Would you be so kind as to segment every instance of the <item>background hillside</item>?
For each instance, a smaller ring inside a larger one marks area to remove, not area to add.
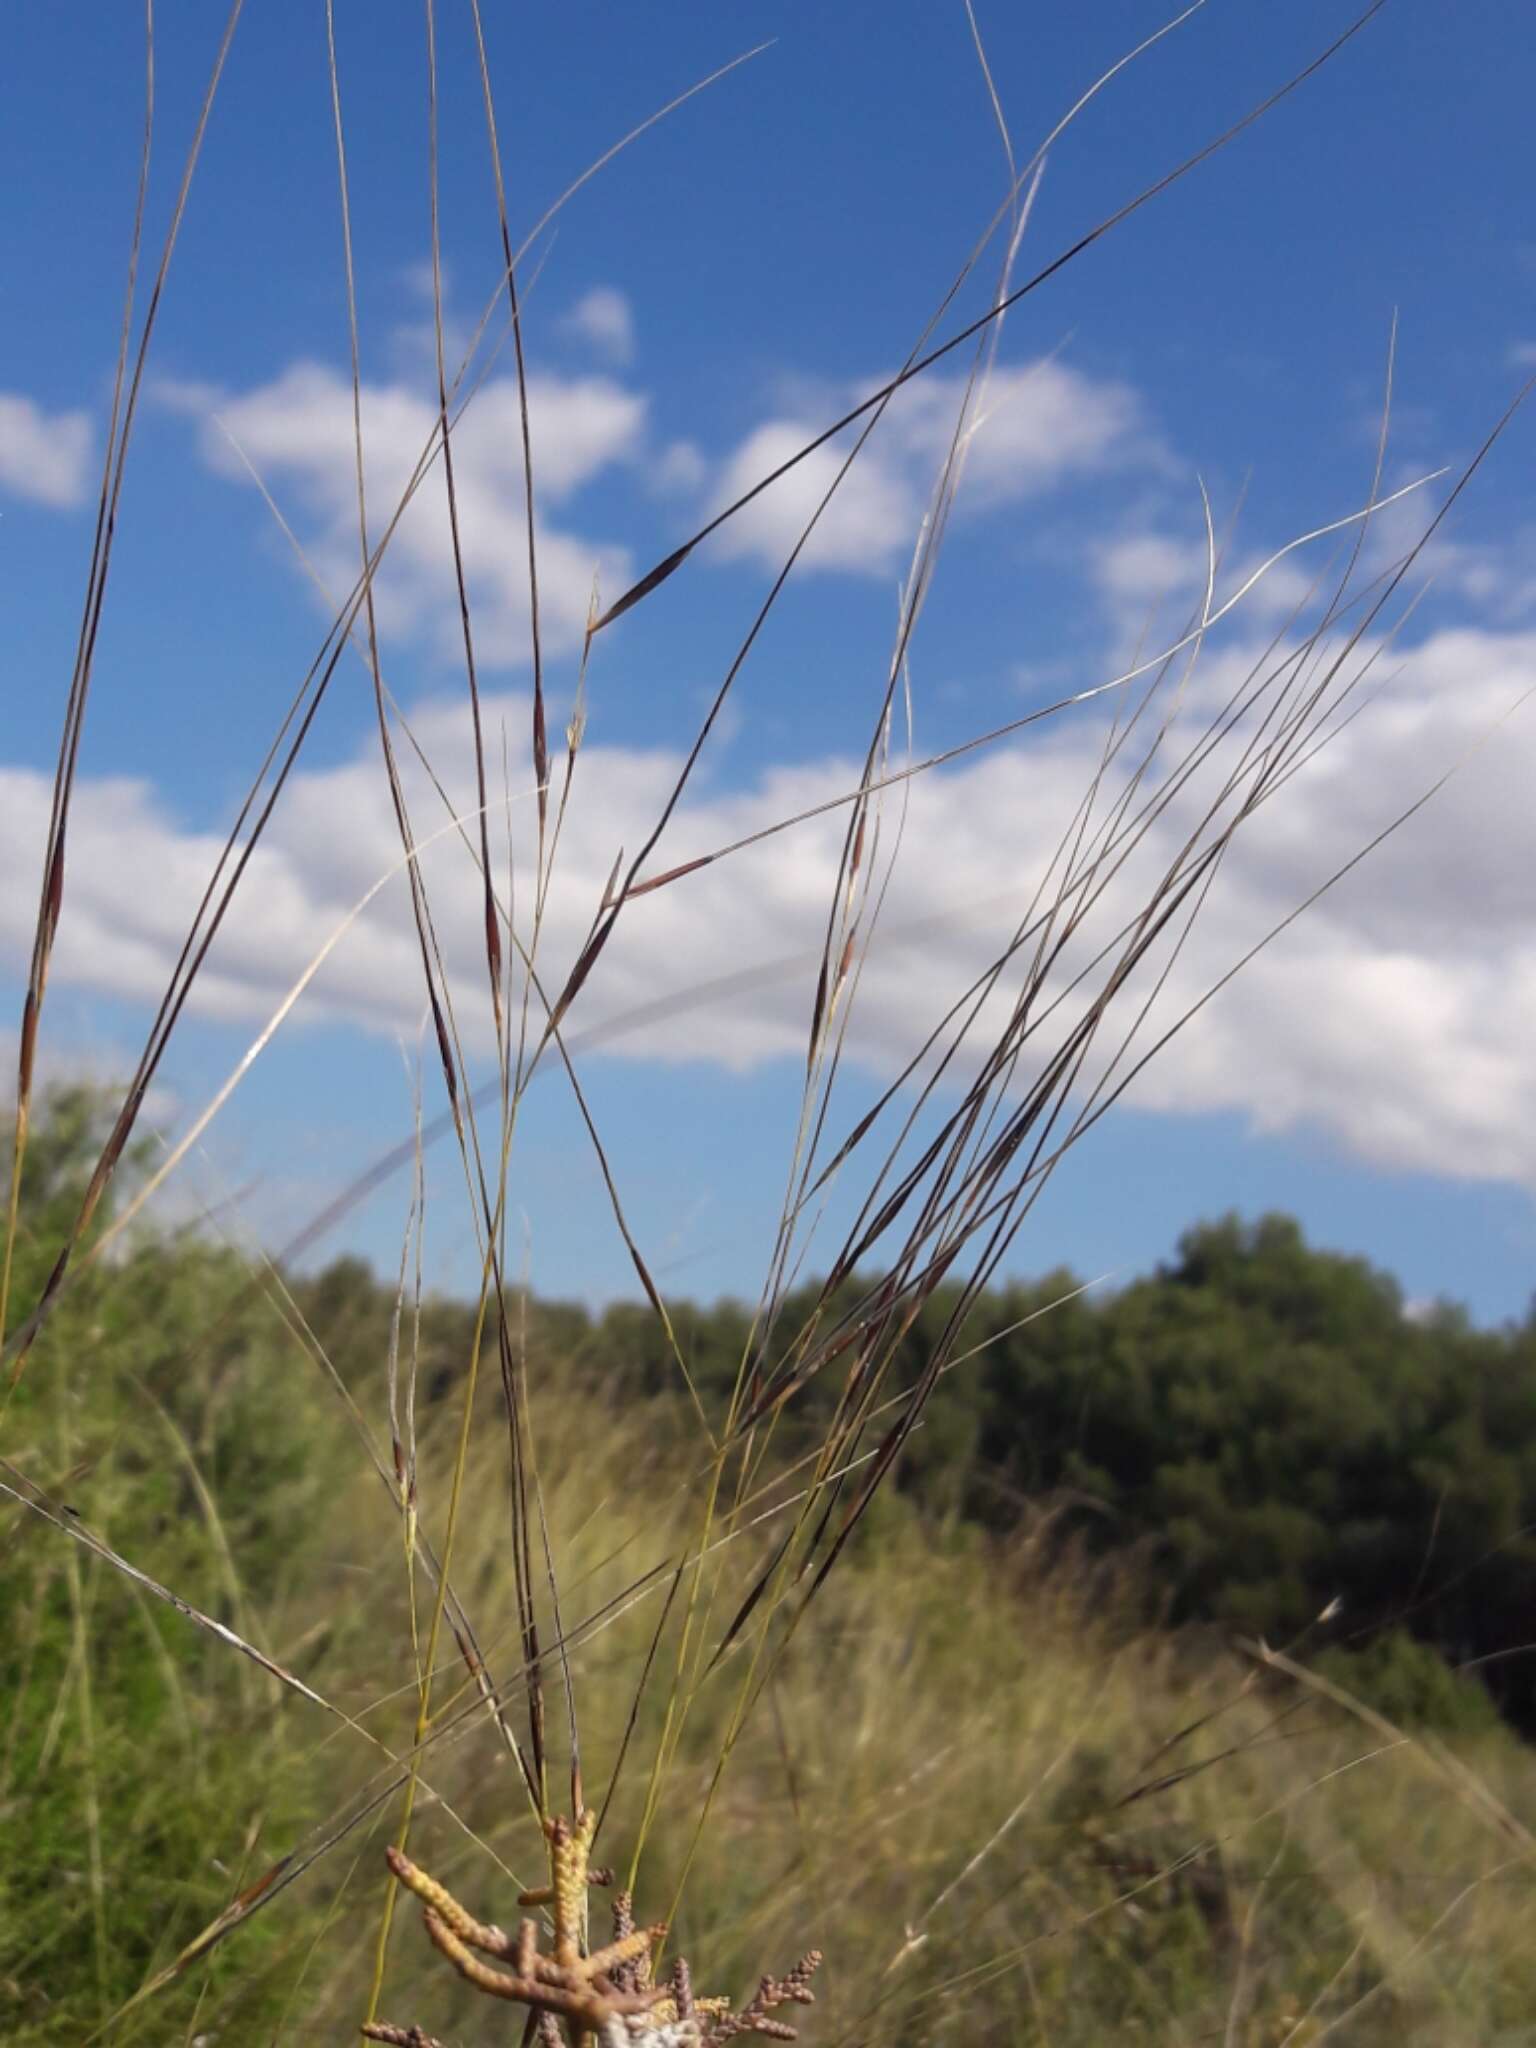
[[[816,2041],[1311,2041],[1340,2026],[1350,2041],[1523,2041],[1535,1988],[1525,1936],[1534,1878],[1517,1812],[1536,1796],[1536,1762],[1438,1653],[1513,1631],[1527,1439],[1531,1331],[1474,1332],[1451,1311],[1409,1318],[1386,1280],[1271,1221],[1197,1228],[1168,1272],[1107,1298],[1079,1297],[1013,1330],[1063,1289],[1063,1276],[982,1299],[967,1337],[997,1340],[946,1375],[904,1471],[781,1660],[759,1714],[735,1731],[731,1661],[693,1692],[659,1811],[647,1823],[644,1777],[622,1779],[610,1825],[616,1847],[648,1830],[651,1885],[664,1895],[690,1870],[679,1930],[699,1973],[740,1990],[813,1926],[829,1957]],[[68,1294],[12,1407],[26,1451],[8,1466],[0,1662],[0,1999],[8,2042],[79,2042],[260,1884],[232,1932],[114,2030],[114,2039],[242,2044],[338,2040],[367,1988],[388,1764],[412,1717],[408,1610],[389,1495],[356,1454],[383,1422],[395,1297],[354,1262],[288,1284],[195,1233],[147,1238]],[[528,1305],[531,1396],[590,1759],[622,1753],[635,1669],[676,1634],[657,1563],[683,1541],[698,1444],[640,1313]],[[432,1867],[491,1914],[531,1852],[530,1821],[450,1707],[418,1829]],[[477,1396],[476,1502],[458,1564],[499,1657],[515,1612],[497,1459],[499,1389]],[[90,1160],[91,1098],[56,1098],[32,1145],[22,1287],[34,1290]],[[420,1307],[421,1490],[430,1501],[448,1476],[473,1309],[439,1300]],[[189,1603],[330,1703],[308,1704],[194,1618],[15,1506],[31,1480],[120,1558],[145,1561]],[[793,1490],[812,1419],[781,1434],[756,1527],[723,1551],[713,1602],[735,1598]],[[422,2017],[467,2042],[484,2037],[478,2002],[407,1949],[397,1965]],[[702,1390],[714,1399],[743,1312],[677,1307],[676,1330]],[[1320,1676],[1305,1683],[1228,1646],[1228,1631],[1262,1631]],[[650,1694],[629,1740],[654,1745],[671,1704]],[[1478,1671],[1516,1709],[1515,1656]],[[67,1368],[89,1346],[89,1392]]]
[[[1536,1657],[1529,1651],[1529,1589],[1536,1574],[1536,1313],[1520,1324],[1479,1330],[1454,1303],[1407,1310],[1397,1283],[1362,1260],[1308,1246],[1290,1218],[1198,1224],[1183,1235],[1175,1261],[1121,1290],[1088,1290],[1068,1271],[984,1292],[966,1312],[957,1349],[895,1474],[898,1490],[930,1519],[1007,1538],[1021,1532],[1083,1555],[1132,1554],[1158,1620],[1208,1622],[1279,1644],[1333,1610],[1326,1640],[1381,1664],[1380,1638],[1405,1632],[1479,1680],[1519,1726],[1536,1723]],[[672,1399],[655,1411],[685,1436],[691,1423],[667,1337],[643,1302],[590,1315],[577,1305],[529,1303],[530,1346],[553,1390],[565,1379],[629,1401]],[[360,1262],[342,1261],[293,1288],[313,1329],[353,1377],[386,1352],[395,1298]],[[692,1382],[723,1418],[751,1324],[745,1305],[670,1303],[670,1315]],[[429,1388],[445,1394],[470,1346],[475,1310],[438,1300],[423,1312],[422,1341]],[[960,1290],[937,1289],[899,1349],[891,1396],[919,1384]],[[837,1394],[812,1380],[780,1441],[807,1452],[826,1430]],[[786,1299],[785,1325],[798,1329],[821,1292],[814,1284]],[[866,1290],[851,1282],[833,1304],[851,1308]]]

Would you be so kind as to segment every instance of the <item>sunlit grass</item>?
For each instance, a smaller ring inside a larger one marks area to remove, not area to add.
[[[530,1361],[531,1401],[580,1717],[584,1794],[605,1816],[596,1854],[628,1876],[665,1718],[674,1716],[670,1754],[635,1881],[641,1918],[668,1917],[699,1988],[739,1997],[814,1941],[827,1955],[807,2023],[817,2042],[1311,2040],[1335,2024],[1348,2040],[1492,2040],[1518,2024],[1535,1987],[1525,1939],[1533,1875],[1517,1813],[1536,1792],[1536,1765],[1501,1731],[1455,1753],[1363,1719],[1209,1643],[1148,1631],[1126,1570],[986,1543],[887,1500],[789,1642],[721,1767],[746,1649],[635,1700],[636,1672],[675,1659],[681,1606],[668,1592],[696,1531],[700,1472],[681,1403],[637,1404],[591,1429],[591,1395],[549,1358]],[[342,2039],[368,1993],[391,1807],[365,1802],[400,1775],[418,1704],[398,1524],[385,1486],[360,1468],[344,1408],[259,1294],[239,1302],[239,1268],[183,1246],[112,1278],[162,1304],[155,1342],[133,1316],[97,1335],[90,1408],[58,1378],[28,1412],[57,1430],[39,1473],[71,1472],[70,1503],[129,1560],[154,1554],[159,1572],[331,1703],[310,1704],[85,1553],[72,1580],[65,1543],[40,1523],[13,1525],[6,1559],[0,1985],[8,2041],[82,2040],[282,1858],[307,1859],[350,1817],[358,1826],[112,2034],[146,2044],[200,2035],[225,2043]],[[529,1799],[457,1656],[444,1653],[412,1838],[413,1854],[485,1920],[516,1921],[516,1889],[539,1880],[542,1850]],[[455,1581],[486,1627],[481,1646],[515,1711],[520,1687],[496,1389],[483,1388]],[[431,1952],[413,1909],[398,1916],[380,2012],[454,2042],[491,2040],[502,2017]],[[797,1482],[788,1474],[757,1505],[768,1516],[706,1560],[700,1606],[724,1613],[760,1567]],[[424,1535],[440,1531],[456,1436],[451,1397],[424,1415],[419,1480]],[[178,1338],[223,1328],[224,1371],[178,1377]],[[380,1420],[384,1379],[372,1370],[352,1387],[364,1418]],[[549,1686],[552,1747],[560,1750],[561,1688]]]

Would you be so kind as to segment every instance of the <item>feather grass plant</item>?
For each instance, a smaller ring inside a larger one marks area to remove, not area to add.
[[[603,607],[595,597],[563,745],[552,742],[539,587],[537,410],[524,357],[528,266],[551,215],[518,241],[480,0],[469,1],[498,228],[494,287],[467,354],[453,364],[442,300],[440,39],[450,27],[425,0],[435,425],[396,503],[368,493],[347,151],[348,72],[327,0],[329,83],[347,294],[358,571],[237,810],[121,1101],[43,1233],[33,1212],[39,1057],[50,966],[70,887],[65,848],[118,518],[151,341],[241,6],[231,7],[168,229],[141,309],[154,30],[142,170],[97,524],[67,708],[21,1029],[0,1311],[5,1347],[2,1489],[35,1571],[12,1606],[24,1641],[6,1751],[35,1789],[69,1727],[87,1851],[76,1903],[36,1890],[15,2039],[271,2041],[362,2036],[432,2048],[442,2027],[525,2041],[710,2047],[752,2033],[786,2039],[815,1985],[826,2043],[1190,2038],[1168,2016],[1192,2008],[1208,2037],[1283,2048],[1410,2011],[1442,2042],[1482,2028],[1527,1995],[1497,1906],[1475,1995],[1432,1964],[1428,1944],[1472,1892],[1529,1884],[1529,1837],[1470,1766],[1366,1717],[1259,1648],[1251,1670],[1215,1656],[1196,1670],[1081,1594],[968,1553],[945,1554],[905,1525],[884,1488],[942,1375],[965,1364],[967,1320],[1061,1163],[1181,1027],[1276,934],[1255,932],[1191,1008],[1158,1006],[1234,843],[1356,714],[1436,529],[1483,454],[1452,482],[1402,559],[1361,582],[1371,523],[1403,493],[1384,491],[1391,374],[1380,447],[1363,504],[1307,537],[1342,550],[1251,668],[1212,695],[1193,681],[1209,639],[1223,545],[1209,507],[1202,599],[1173,641],[1119,675],[920,761],[905,746],[913,634],[939,567],[1007,315],[1235,139],[1364,31],[1377,0],[1315,60],[1072,245],[1017,279],[1046,146],[1195,5],[1098,79],[1040,148],[1020,158],[974,31],[1009,173],[1003,200],[894,376]],[[131,1354],[92,1332],[113,1301],[131,1301],[148,1207],[304,993],[317,958],[188,1135],[128,1171],[147,1096],[323,703],[345,661],[367,667],[447,1135],[458,1156],[479,1273],[473,1338],[448,1402],[423,1399],[419,1340],[424,1117],[387,1361],[350,1383],[317,1341],[278,1261],[200,1254],[217,1298],[162,1319],[179,1372],[137,1386]],[[710,1413],[633,1225],[579,1065],[584,994],[644,898],[832,811],[841,842],[809,993],[804,1075],[780,1217],[724,1414]],[[745,665],[813,533],[900,392],[938,362],[967,364],[903,591],[857,781],[767,832],[672,860],[666,839]],[[898,1075],[854,1110],[844,1107],[851,1022],[898,858],[908,791],[957,756],[1098,702],[1107,716],[1095,770],[1045,871]],[[642,602],[674,603],[699,545],[780,476],[842,435],[834,478],[743,633],[649,831],[622,854],[570,960],[549,960],[549,911],[570,807],[581,803],[587,662]],[[510,1242],[512,1167],[529,1087],[552,1069],[564,1079],[690,1420],[689,1454],[637,1457],[643,1418],[610,1438],[531,1350]],[[484,705],[455,449],[496,354],[510,346],[527,512],[530,789],[497,770]],[[386,683],[374,587],[407,507],[440,490],[454,571],[474,791],[465,809],[438,775]],[[275,1469],[215,1483],[239,1436],[219,1404],[256,1398],[247,1382],[264,1343],[305,1386],[302,1457],[269,1400],[252,1412]],[[1401,1838],[1445,1875],[1428,1907],[1392,1885],[1353,1802],[1359,1774],[1390,1782]],[[159,1892],[221,1805],[219,1906],[190,1929]],[[154,1647],[160,1737],[136,1760],[112,1755],[137,1726],[116,1634],[139,1629]],[[449,973],[438,908],[444,887],[472,888],[484,934],[483,985]],[[128,1841],[154,1879],[114,1862],[103,1774],[137,1768],[153,1813],[139,1812]],[[941,1286],[954,1308],[914,1385],[893,1377],[900,1343]],[[830,1420],[809,1456],[792,1459],[782,1426],[814,1381]],[[122,1897],[177,1932],[141,1928],[125,1990],[112,1948]],[[85,1451],[97,1482],[84,1516],[68,1496],[89,1427],[84,1395],[116,1434]],[[257,1525],[264,1513],[326,1550],[278,1569]],[[834,1186],[857,1191],[852,1222],[828,1257],[816,1236]],[[589,1930],[597,1855],[614,1887],[611,1933]],[[470,1006],[483,1005],[496,1060],[477,1086]],[[948,331],[962,292],[993,266],[987,309]],[[137,1488],[171,1487],[191,1508],[148,1519]],[[827,1258],[810,1310],[790,1315],[811,1255]],[[414,1896],[428,1944],[396,1937],[402,1895]],[[480,1921],[480,1900],[516,1899],[515,1931]]]

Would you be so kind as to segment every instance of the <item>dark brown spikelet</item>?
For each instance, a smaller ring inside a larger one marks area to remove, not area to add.
[[[626,1890],[619,1890],[612,1900],[612,1939],[615,1944],[628,1940],[636,1931],[632,1894]],[[644,1966],[641,1959],[637,1958],[611,1966],[606,1974],[620,1991],[633,1992],[643,1988]]]
[[[674,1962],[670,1975],[670,1986],[673,2000],[679,2021],[685,2021],[693,2017],[695,2009],[690,1967],[684,1957],[678,1957]]]
[[[635,1931],[632,1894],[627,1890],[621,1890],[616,1893],[612,1902],[613,1938],[616,1942],[625,1939]]]
[[[774,2003],[793,2002],[803,2004],[815,2003],[814,1994],[809,1988],[810,1980],[823,1962],[822,1951],[813,1949],[805,1954],[786,1977],[773,1983]]]
[[[822,1952],[813,1949],[805,1955],[784,1978],[763,1977],[753,2001],[739,2011],[726,2010],[712,2017],[704,2032],[704,2041],[712,2048],[743,2035],[782,2040],[796,2039],[796,2028],[770,2016],[780,2006],[791,2003],[805,2005],[814,2004],[814,1994],[809,1988],[810,1980],[822,1962]]]

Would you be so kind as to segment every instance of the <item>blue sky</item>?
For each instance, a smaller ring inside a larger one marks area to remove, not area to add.
[[[1216,596],[1297,535],[1358,511],[1368,498],[1389,332],[1400,323],[1388,489],[1465,460],[1536,362],[1536,171],[1528,116],[1536,21],[1502,7],[1394,0],[1322,75],[1010,314],[910,670],[918,757],[1122,673],[1132,648],[1167,644],[1205,575],[1200,479],[1221,532],[1241,506]],[[1285,1207],[1319,1240],[1390,1265],[1412,1297],[1449,1293],[1488,1318],[1524,1312],[1536,1254],[1536,944],[1530,924],[1532,713],[1509,709],[1536,678],[1536,547],[1529,420],[1519,418],[1422,564],[1428,591],[1379,665],[1382,694],[1235,855],[1173,992],[1190,998],[1466,749],[1477,749],[1440,798],[1226,991],[1062,1168],[1012,1250],[1013,1270],[1131,1274],[1203,1214]],[[1007,170],[963,6],[485,9],[512,226],[519,239],[599,154],[680,91],[761,41],[771,45],[651,130],[575,196],[523,266],[553,728],[568,715],[592,573],[608,596],[901,362],[1007,190]],[[70,877],[44,1037],[55,1069],[124,1070],[224,829],[316,648],[356,566],[346,309],[323,7],[250,6],[221,84],[149,360],[82,754]],[[0,129],[11,306],[0,362],[0,587],[8,661],[0,739],[0,997],[18,1015],[47,795],[88,557],[142,127],[142,22],[104,9],[85,40],[58,9],[31,9],[12,31]],[[631,906],[571,1028],[593,1032],[580,1067],[638,1239],[679,1292],[757,1291],[786,1174],[837,827],[818,824]],[[749,661],[661,856],[681,860],[848,788],[883,688],[900,582],[962,389],[956,358],[894,405]],[[421,1001],[396,878],[339,947],[167,1191],[183,1207],[241,1192],[238,1228],[279,1244],[410,1127]],[[1030,894],[1105,734],[1103,700],[918,782],[849,1042],[846,1115],[903,1059]],[[634,850],[806,509],[807,464],[595,645],[583,750],[548,921],[549,960],[569,957],[620,843]],[[312,954],[395,857],[366,668],[347,659],[161,1078],[156,1125],[172,1141],[212,1096]],[[370,509],[378,517],[417,453],[434,405],[422,11],[346,0],[335,11],[354,226]],[[1281,83],[1346,25],[1347,9],[1213,0],[1112,84],[1050,152],[1018,263],[1024,277]],[[459,430],[474,619],[495,758],[527,790],[528,671],[514,395],[503,348]],[[630,1289],[629,1270],[565,1084],[553,1071],[531,1090],[513,1167],[517,1233],[536,1286],[595,1299]],[[377,586],[388,682],[458,800],[469,776],[467,702],[439,495],[422,495]],[[1092,8],[976,8],[999,98],[1021,160],[1090,83],[1165,17],[1122,0]],[[440,190],[448,339],[462,345],[497,287],[499,241],[468,7],[439,7]],[[221,31],[216,9],[158,7],[151,268]],[[1327,559],[1328,543],[1283,559],[1208,638],[1189,703],[1244,670]],[[476,1075],[492,1071],[474,952],[478,884],[447,841],[430,867]],[[451,1159],[434,1159],[427,1229],[431,1272],[470,1285],[475,1265]],[[408,1183],[392,1181],[330,1241],[391,1262],[405,1227]],[[1444,483],[1376,518],[1364,566],[1384,569],[1438,502]],[[965,286],[940,335],[989,303],[1000,249]],[[241,464],[257,469],[305,552],[301,566]]]

